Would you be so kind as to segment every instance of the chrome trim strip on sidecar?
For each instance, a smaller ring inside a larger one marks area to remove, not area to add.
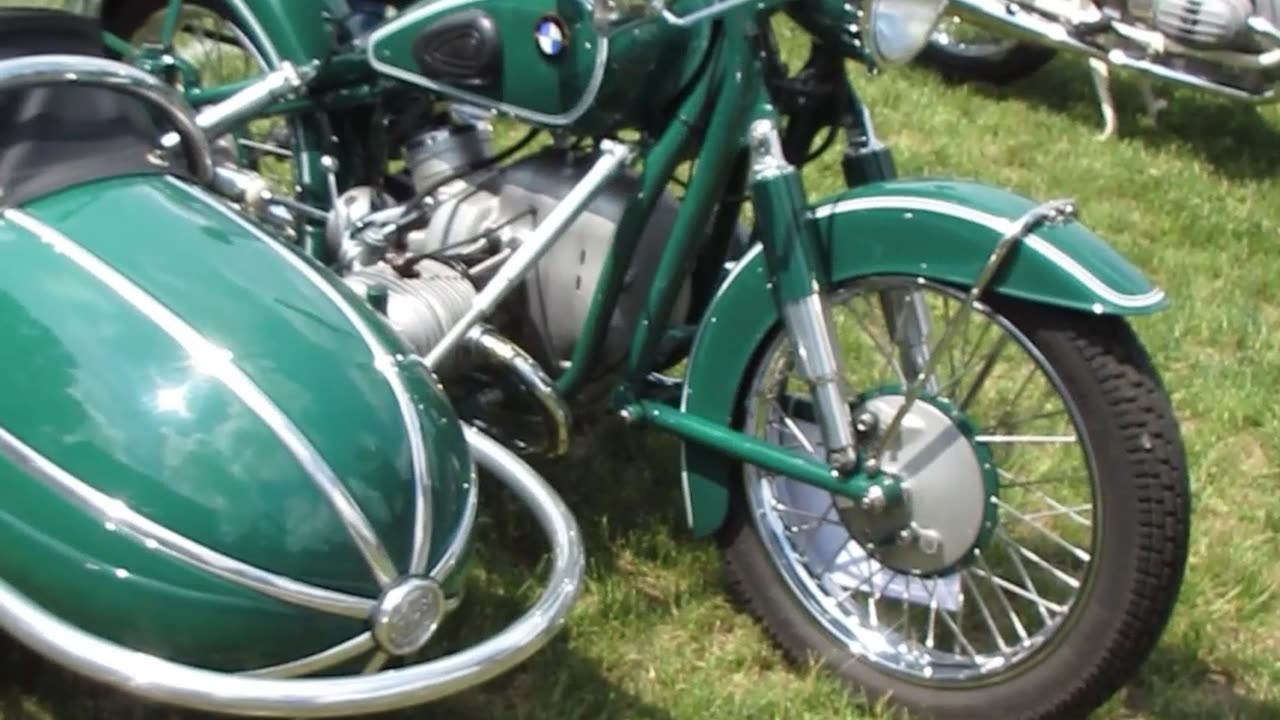
[[[292,661],[239,674],[245,676],[271,678],[287,678],[303,676],[332,667],[342,662],[354,659],[375,649],[376,645],[371,632],[366,631],[349,640],[315,654]]]
[[[464,434],[476,462],[502,482],[527,506],[549,541],[551,556],[549,578],[541,596],[519,619],[485,641],[453,654],[423,663],[367,675],[277,679],[218,672],[175,663],[104,640],[63,621],[30,600],[7,582],[0,579],[0,629],[46,658],[91,679],[154,701],[231,715],[309,718],[371,714],[433,701],[502,674],[540,650],[562,626],[581,592],[585,562],[579,528],[568,508],[546,481],[530,466],[500,444],[474,428],[464,425]]]
[[[464,501],[463,514],[443,554],[427,575],[440,581],[450,577],[462,559],[471,537],[474,527],[478,509],[479,481],[476,465],[473,460],[471,464],[470,480],[467,495]]]
[[[875,197],[845,199],[815,208],[809,215],[815,220],[835,215],[864,210],[913,210],[944,215],[987,227],[1003,235],[1011,229],[1013,221],[965,206],[938,200],[908,196],[879,196]],[[1024,238],[1022,242],[1065,271],[1087,289],[1117,306],[1129,308],[1141,308],[1157,304],[1165,299],[1164,290],[1157,288],[1139,295],[1123,293],[1112,288],[1061,250],[1033,234]]]
[[[177,559],[227,581],[294,605],[352,618],[367,619],[374,606],[374,601],[292,580],[222,554],[175,532],[130,509],[125,503],[107,495],[80,480],[44,456],[7,430],[0,426],[0,454],[43,482],[65,499],[104,524],[108,530],[115,531],[148,548]]]
[[[504,103],[442,83],[436,82],[420,74],[405,71],[381,61],[377,56],[376,50],[383,37],[426,16],[446,13],[461,7],[478,4],[480,0],[441,0],[402,13],[370,34],[368,41],[367,59],[371,67],[381,73],[406,83],[426,88],[480,108],[491,109],[538,124],[557,126],[567,125],[579,119],[593,106],[600,91],[609,55],[609,37],[604,34],[596,34],[597,52],[591,76],[578,103],[566,112],[556,115],[525,109]],[[585,9],[588,16],[592,13],[593,3],[588,0],[579,0],[579,4]]]
[[[31,233],[54,251],[66,257],[152,321],[186,351],[196,369],[217,378],[268,426],[304,469],[335,511],[381,586],[388,587],[399,575],[391,558],[363,511],[323,458],[294,424],[233,360],[231,352],[215,345],[152,296],[80,245],[23,211],[9,209],[0,215]]]
[[[353,310],[332,285],[326,282],[310,264],[291,249],[232,209],[220,198],[200,188],[170,177],[171,184],[198,198],[263,242],[296,269],[334,305],[357,331],[370,351],[375,366],[387,382],[396,398],[409,440],[415,481],[415,520],[409,574],[422,574],[428,560],[433,522],[430,504],[432,493],[432,480],[427,462],[423,428],[419,417],[397,368],[397,360],[383,349],[370,327]],[[445,580],[440,576],[434,576],[439,580]]]

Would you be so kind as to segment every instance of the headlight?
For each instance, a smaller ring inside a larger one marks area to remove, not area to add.
[[[863,41],[876,59],[886,64],[899,64],[908,62],[923,50],[930,38],[934,27],[945,8],[948,0],[866,0],[865,11],[863,15],[861,33]]]

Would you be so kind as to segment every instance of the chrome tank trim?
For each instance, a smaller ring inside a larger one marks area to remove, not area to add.
[[[385,36],[426,16],[441,14],[469,5],[478,4],[478,0],[440,0],[405,12],[377,29],[369,36],[367,56],[370,66],[378,72],[404,82],[426,88],[480,108],[491,109],[538,124],[561,126],[570,124],[578,120],[594,105],[606,71],[610,49],[608,35],[598,34],[596,40],[598,46],[591,76],[579,102],[565,113],[555,115],[524,109],[433,81],[421,75],[405,71],[383,62],[377,56],[376,49]],[[579,4],[590,13],[594,4],[588,0],[579,0]]]
[[[581,592],[585,562],[578,524],[556,492],[529,466],[496,441],[473,428],[464,425],[465,437],[477,462],[505,484],[527,505],[548,538],[552,553],[550,575],[541,597],[523,616],[491,638],[458,653],[420,664],[366,675],[331,678],[276,679],[216,672],[176,663],[135,651],[86,633],[49,613],[0,579],[0,628],[43,656],[89,678],[154,701],[225,714],[245,716],[283,715],[305,718],[368,714],[429,702],[496,677],[540,650],[561,627]]]
[[[360,507],[323,458],[294,424],[234,361],[231,352],[215,345],[152,296],[83,247],[25,212],[11,209],[0,213],[1,217],[30,232],[53,251],[67,258],[153,322],[185,350],[197,370],[216,378],[267,425],[295,458],[329,502],[381,586],[388,587],[399,574],[388,552]]]

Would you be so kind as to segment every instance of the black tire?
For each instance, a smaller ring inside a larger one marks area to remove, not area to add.
[[[994,84],[1006,84],[1028,77],[1036,72],[1054,58],[1056,51],[1041,46],[1022,43],[1017,43],[1006,51],[985,55],[960,53],[931,40],[917,59],[919,63],[936,71],[946,80],[959,83],[982,82]]]
[[[1101,544],[1094,550],[1094,575],[1073,614],[1036,663],[990,684],[950,688],[926,685],[872,666],[839,644],[815,620],[795,596],[771,558],[750,515],[743,486],[735,488],[728,520],[718,536],[731,588],[793,662],[815,661],[872,702],[886,700],[914,716],[953,720],[999,716],[1005,720],[1075,720],[1086,716],[1122,687],[1153,650],[1173,610],[1184,571],[1190,525],[1190,498],[1183,445],[1167,394],[1143,347],[1127,324],[1120,319],[1095,317],[998,298],[990,305],[1024,334],[1054,369],[1085,420],[1081,434],[1094,451],[1101,497],[1111,507],[1101,525]]]

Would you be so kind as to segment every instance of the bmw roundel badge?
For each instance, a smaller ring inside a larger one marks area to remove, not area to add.
[[[539,52],[544,56],[554,58],[563,54],[567,48],[568,34],[562,22],[557,16],[548,15],[541,18],[536,25],[535,38]]]

